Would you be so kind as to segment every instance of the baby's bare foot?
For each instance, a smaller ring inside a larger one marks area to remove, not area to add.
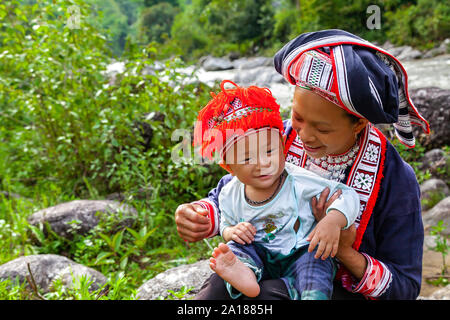
[[[225,243],[220,243],[219,246],[215,248],[210,259],[210,268],[214,271],[223,279],[229,283],[237,290],[249,297],[255,297],[259,294],[260,290],[256,277],[253,271],[241,262]]]

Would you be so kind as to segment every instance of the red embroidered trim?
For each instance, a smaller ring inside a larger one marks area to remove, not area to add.
[[[296,131],[292,128],[292,129],[289,135],[286,140],[285,145],[284,153],[286,157],[290,147],[297,136],[297,135]]]
[[[384,293],[389,286],[392,279],[392,275],[390,271],[385,267],[383,263],[375,259],[364,253],[362,253],[366,259],[368,264],[366,271],[363,277],[359,283],[353,291],[354,292],[362,294],[368,298],[374,299]]]
[[[207,202],[209,201],[200,200],[198,201],[193,202],[193,204],[197,204],[201,206],[208,211],[208,216],[211,222],[211,229],[207,237],[210,237],[216,234],[214,233],[215,229],[215,212],[214,208],[211,203]]]
[[[383,177],[384,164],[385,160],[386,144],[386,139],[382,133],[375,127],[373,127],[381,141],[380,145],[381,145],[380,155],[381,157],[377,174],[374,187],[372,191],[366,207],[361,217],[360,223],[357,229],[357,233],[355,241],[352,247],[356,250],[358,250],[362,241],[362,239],[371,216],[376,203],[380,187],[381,181]]]

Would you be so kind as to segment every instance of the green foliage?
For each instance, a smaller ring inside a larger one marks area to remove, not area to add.
[[[169,295],[165,300],[185,300],[185,295],[190,292],[193,288],[187,288],[186,286],[182,286],[179,291],[176,292],[172,290],[168,290],[169,294]],[[158,300],[163,300],[165,299],[163,297],[159,297]]]
[[[170,139],[172,131],[176,129],[191,129],[197,108],[207,99],[207,91],[200,86],[187,84],[177,88],[168,83],[183,83],[186,76],[174,71],[183,64],[178,60],[167,61],[162,72],[144,74],[144,70],[154,69],[155,49],[150,46],[141,50],[131,44],[123,55],[127,60],[126,71],[111,81],[105,73],[106,67],[110,60],[105,38],[88,24],[81,23],[81,29],[69,30],[60,19],[45,24],[32,16],[50,16],[56,9],[50,5],[34,12],[23,12],[32,22],[21,21],[27,29],[26,35],[17,31],[16,15],[8,16],[0,33],[3,44],[1,72],[2,76],[0,99],[3,120],[2,140],[9,144],[9,152],[2,154],[2,159],[12,164],[1,174],[22,180],[27,185],[46,184],[50,179],[80,197],[88,188],[91,194],[125,190],[130,191],[163,183],[174,192],[189,185],[190,177],[206,174],[205,168],[192,166],[180,168],[181,172],[175,176],[187,178],[178,180],[174,189],[168,182],[178,169],[169,162],[171,150],[175,144]],[[153,139],[145,148],[139,125],[146,121],[153,129]],[[149,112],[159,112],[165,115],[163,122],[146,120],[142,117]],[[88,8],[80,4],[83,13]],[[164,188],[159,192],[170,192]],[[169,80],[162,81],[163,76]]]
[[[401,143],[398,139],[394,137],[390,141],[398,152],[404,161],[411,165],[414,171],[416,176],[419,183],[420,184],[427,180],[431,178],[431,174],[429,169],[425,170],[425,171],[420,169],[420,164],[421,166],[420,160],[424,155],[427,150],[421,145],[419,141],[416,140],[416,144],[414,148],[407,147]]]
[[[410,2],[406,3],[399,7],[394,11],[388,11],[386,14],[388,29],[386,33],[391,42],[402,45],[406,44],[423,48],[428,49],[434,46],[437,41],[441,41],[450,35],[450,7],[441,1],[435,0],[418,0],[417,3]]]
[[[57,284],[54,291],[44,295],[45,299],[134,299],[136,288],[154,275],[178,264],[192,262],[207,256],[208,248],[203,242],[188,247],[177,234],[174,222],[174,212],[179,204],[203,197],[217,182],[223,172],[218,165],[210,167],[196,164],[191,161],[176,163],[171,160],[172,153],[180,144],[180,140],[172,141],[172,133],[177,129],[185,129],[188,134],[192,131],[197,110],[209,100],[209,87],[191,81],[193,77],[176,71],[185,65],[177,58],[165,61],[161,72],[155,66],[156,49],[151,44],[142,48],[129,39],[124,48],[125,71],[113,77],[106,72],[113,56],[102,30],[89,23],[96,15],[91,6],[80,0],[49,0],[33,4],[11,1],[0,5],[0,58],[0,174],[0,190],[20,194],[29,198],[16,198],[0,193],[0,265],[22,255],[50,253],[64,255],[79,263],[97,269],[109,278],[109,286],[103,291],[89,292],[90,279],[78,279],[70,289]],[[133,225],[127,228],[118,226],[117,220],[101,220],[99,225],[84,235],[77,234],[78,222],[72,221],[73,237],[69,240],[55,234],[47,225],[30,226],[26,218],[36,211],[56,204],[81,198],[101,199],[114,192],[118,192],[126,198],[126,202],[137,209],[138,216]],[[19,284],[0,282],[0,297],[6,299],[27,299],[36,298]],[[68,9],[72,4],[78,7],[82,18],[76,28],[71,28],[66,24],[72,16]],[[145,139],[143,132],[144,126],[152,130]],[[149,114],[159,115],[149,119]]]
[[[430,234],[434,236],[435,236],[435,247],[432,249],[435,251],[441,253],[442,259],[442,269],[441,274],[444,275],[447,273],[446,257],[450,251],[450,245],[447,243],[448,237],[442,232],[446,229],[447,225],[441,220],[440,220],[437,225],[432,227],[431,230]]]
[[[169,40],[166,45],[172,48],[177,48],[184,58],[191,59],[207,54],[224,55],[232,50],[242,53],[248,53],[255,48],[268,46],[272,35],[274,11],[270,0],[229,1],[207,0],[195,0],[190,4],[185,6],[183,11],[175,17]]]
[[[423,198],[421,201],[422,205],[426,208],[431,208],[435,206],[438,203],[445,198],[445,194],[443,192],[439,192],[435,191],[430,193],[427,198]]]
[[[165,2],[160,3],[144,9],[141,15],[139,25],[139,35],[142,40],[140,41],[149,42],[155,41],[159,43],[163,43],[169,36],[173,21],[176,15],[179,11],[178,8],[174,7],[170,4]]]

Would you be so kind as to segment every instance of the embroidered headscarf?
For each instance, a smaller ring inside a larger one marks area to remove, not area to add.
[[[313,91],[344,109],[349,113],[361,118],[365,118],[374,124],[385,123],[393,123],[396,135],[402,143],[411,148],[415,146],[415,139],[413,134],[412,125],[419,125],[426,134],[430,132],[428,122],[421,116],[408,95],[407,74],[403,66],[393,55],[363,39],[343,30],[334,29],[302,34],[285,45],[274,57],[275,69],[290,83]]]
[[[200,155],[205,158],[213,159],[215,153],[219,155],[221,161],[219,164],[228,171],[230,171],[229,167],[223,163],[225,153],[232,145],[242,138],[252,133],[264,130],[269,128],[278,130],[280,134],[283,134],[283,124],[280,113],[280,107],[269,89],[252,86],[246,88],[237,86],[234,82],[227,80],[223,80],[220,86],[222,91],[216,95],[211,93],[213,97],[203,109],[199,111],[196,124],[194,130],[194,146],[198,146]],[[224,86],[228,83],[235,87],[227,90]]]

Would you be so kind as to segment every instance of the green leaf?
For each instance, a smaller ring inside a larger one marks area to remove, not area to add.
[[[113,255],[115,253],[111,252],[102,252],[98,254],[96,260],[94,264],[96,265],[98,264],[107,258]]]
[[[120,263],[120,269],[124,270],[125,269],[128,262],[128,256],[124,256],[126,257],[123,257]]]
[[[115,234],[112,241],[113,247],[114,252],[118,252],[119,251],[123,236],[124,230],[122,230]]]

